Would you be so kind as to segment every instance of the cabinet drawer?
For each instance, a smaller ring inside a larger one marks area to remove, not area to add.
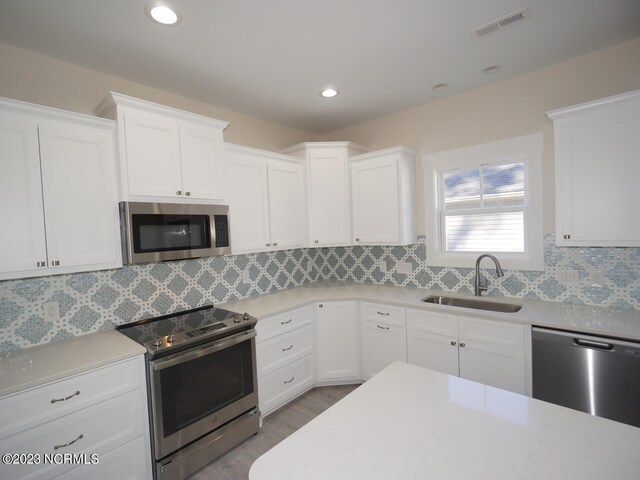
[[[259,320],[256,326],[257,336],[257,342],[261,342],[275,336],[311,323],[313,322],[313,307],[310,305]]]
[[[415,310],[407,309],[407,328],[412,331],[422,332],[451,337],[458,338],[458,316],[443,314],[427,311]]]
[[[7,396],[0,399],[0,439],[51,420],[140,387],[143,357],[135,358],[67,378],[59,381]]]
[[[379,323],[383,323],[387,325],[394,325],[402,327],[405,327],[405,309],[401,307],[378,304],[373,303],[361,302],[361,318],[365,320]]]
[[[143,408],[142,391],[138,389],[35,427],[21,432],[0,441],[0,451],[8,453],[71,454],[104,454],[125,442],[143,434],[143,416],[147,413]],[[42,462],[37,465],[0,465],[0,478],[6,480],[27,478],[49,478],[55,473],[71,469],[74,465],[53,465]]]
[[[89,478],[92,480],[111,480],[115,479],[124,480],[146,480],[151,477],[146,450],[146,441],[143,435],[134,440],[123,445],[99,457],[99,463],[95,465],[84,465],[76,467],[71,471],[59,476],[54,477],[58,480],[83,480]]]
[[[298,359],[310,354],[314,352],[314,344],[313,325],[306,325],[302,327],[271,338],[257,345],[257,364],[258,378],[275,371]]]
[[[524,351],[524,326],[519,324],[515,324],[491,320],[487,320],[468,317],[460,317],[459,327],[460,331],[459,337],[461,342],[478,343],[499,349],[505,349],[520,351]]]
[[[314,355],[312,354],[266,376],[259,380],[259,401],[262,414],[265,415],[269,413],[312,386],[314,382]]]

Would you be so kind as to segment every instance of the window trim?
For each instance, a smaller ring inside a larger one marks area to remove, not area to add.
[[[524,214],[525,220],[524,231],[525,254],[499,252],[495,253],[504,269],[544,271],[542,212],[543,208],[542,187],[542,160],[543,138],[542,132],[527,135],[425,155],[423,157],[423,165],[425,192],[425,227],[427,234],[427,264],[435,266],[472,268],[479,253],[471,252],[443,252],[444,235],[441,228],[444,211],[438,207],[444,198],[439,186],[441,174],[448,171],[477,167],[482,164],[523,161],[525,165],[525,197]]]

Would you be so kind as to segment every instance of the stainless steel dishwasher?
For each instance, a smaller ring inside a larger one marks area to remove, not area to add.
[[[532,327],[533,381],[533,397],[542,400],[639,427],[640,427],[640,343],[626,341],[542,328]]]

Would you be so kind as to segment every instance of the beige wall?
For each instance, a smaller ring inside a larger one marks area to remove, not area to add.
[[[224,134],[225,141],[274,151],[304,141],[313,141],[318,138],[307,133],[245,115],[206,103],[170,93],[103,73],[5,44],[0,42],[0,96],[88,114],[92,114],[93,110],[110,90],[230,122]]]
[[[612,47],[587,54],[541,69],[381,118],[323,136],[323,140],[349,140],[369,146],[373,150],[402,144],[418,149],[419,155],[452,149],[542,131],[544,136],[543,170],[544,206],[544,232],[555,232],[553,160],[553,128],[544,115],[546,111],[640,88],[640,37],[633,40]],[[418,162],[416,177],[418,197],[418,233],[428,235],[424,227],[422,162]]]

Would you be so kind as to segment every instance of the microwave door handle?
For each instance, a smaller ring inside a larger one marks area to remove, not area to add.
[[[216,241],[216,229],[215,214],[210,216],[209,225],[210,223],[209,234],[209,238],[210,248],[215,248],[217,242]]]
[[[246,331],[227,337],[209,346],[193,351],[189,352],[170,358],[150,362],[154,371],[158,371],[192,360],[214,353],[242,342],[256,337],[256,333],[254,329],[249,331]]]

